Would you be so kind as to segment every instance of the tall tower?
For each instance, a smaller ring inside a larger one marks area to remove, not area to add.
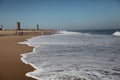
[[[39,24],[37,24],[37,30],[39,30]]]
[[[3,25],[1,25],[1,30],[3,27]]]
[[[20,22],[16,22],[16,30],[20,30]]]
[[[3,25],[1,25],[0,30],[3,30]]]

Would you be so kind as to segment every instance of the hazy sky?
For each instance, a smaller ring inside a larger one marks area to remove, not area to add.
[[[115,29],[119,28],[120,30],[120,0],[0,0],[0,25],[2,25],[7,28],[8,27],[15,27],[16,22],[19,21],[21,22],[21,27],[24,28],[33,28],[37,25],[35,24],[39,24],[40,28],[46,28],[65,29]]]

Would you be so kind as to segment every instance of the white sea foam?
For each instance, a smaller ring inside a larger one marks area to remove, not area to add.
[[[21,55],[22,57],[21,59],[24,63],[29,64],[35,68],[36,70],[27,73],[26,76],[32,77],[38,80],[77,80],[80,78],[88,80],[118,80],[120,79],[119,74],[120,76],[120,53],[119,55],[120,47],[120,38],[109,35],[90,35],[92,36],[86,35],[81,33],[80,35],[71,33],[68,35],[67,36],[65,31],[65,34],[55,35],[50,35],[40,36],[29,39],[23,43],[30,45],[28,46],[33,46],[35,47],[32,53],[26,53]],[[67,35],[69,33],[68,31]]]
[[[117,31],[113,33],[113,35],[118,36],[120,36],[120,32],[118,31]]]
[[[58,35],[63,35],[61,34],[66,35],[92,35],[89,33],[84,33],[78,32],[66,31],[60,31],[59,34],[55,34]]]
[[[77,34],[82,34],[80,32],[76,32],[66,31],[60,31],[60,34],[68,34],[69,35],[74,34],[72,35]]]

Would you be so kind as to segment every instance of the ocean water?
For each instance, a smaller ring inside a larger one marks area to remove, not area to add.
[[[83,33],[79,31],[75,32],[71,31],[60,31],[60,34],[46,35],[34,37],[23,42],[20,42],[20,44],[27,44],[30,46],[34,46],[33,52],[25,53],[20,56],[22,56],[21,59],[25,64],[30,64],[33,68],[34,66],[35,70],[30,72],[26,73],[26,76],[35,78],[37,80],[120,80],[120,32],[118,31],[114,33],[104,34],[101,31],[101,34],[93,34],[85,32]]]

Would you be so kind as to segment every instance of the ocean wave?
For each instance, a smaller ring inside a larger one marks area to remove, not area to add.
[[[85,33],[79,32],[67,31],[59,31],[59,34],[62,35],[62,34],[65,35],[92,35],[89,33]]]
[[[120,36],[120,32],[118,31],[117,31],[113,33],[113,35],[118,36]]]
[[[37,80],[119,80],[119,73],[120,75],[119,69],[120,65],[119,58],[120,57],[119,52],[120,42],[120,38],[112,36],[113,35],[95,35],[87,36],[86,33],[72,32],[66,31],[62,31],[62,33],[57,35],[58,34],[52,35],[48,35],[40,36],[29,39],[23,43],[21,42],[18,44],[26,44],[29,46],[34,46],[34,47],[33,51],[29,53],[21,54],[21,59],[25,64],[29,64],[36,70],[26,73],[26,76],[34,78]],[[63,35],[66,34],[68,35]]]
[[[67,35],[76,34],[82,34],[80,32],[76,32],[66,31],[61,31],[58,33],[63,34],[69,34]]]

